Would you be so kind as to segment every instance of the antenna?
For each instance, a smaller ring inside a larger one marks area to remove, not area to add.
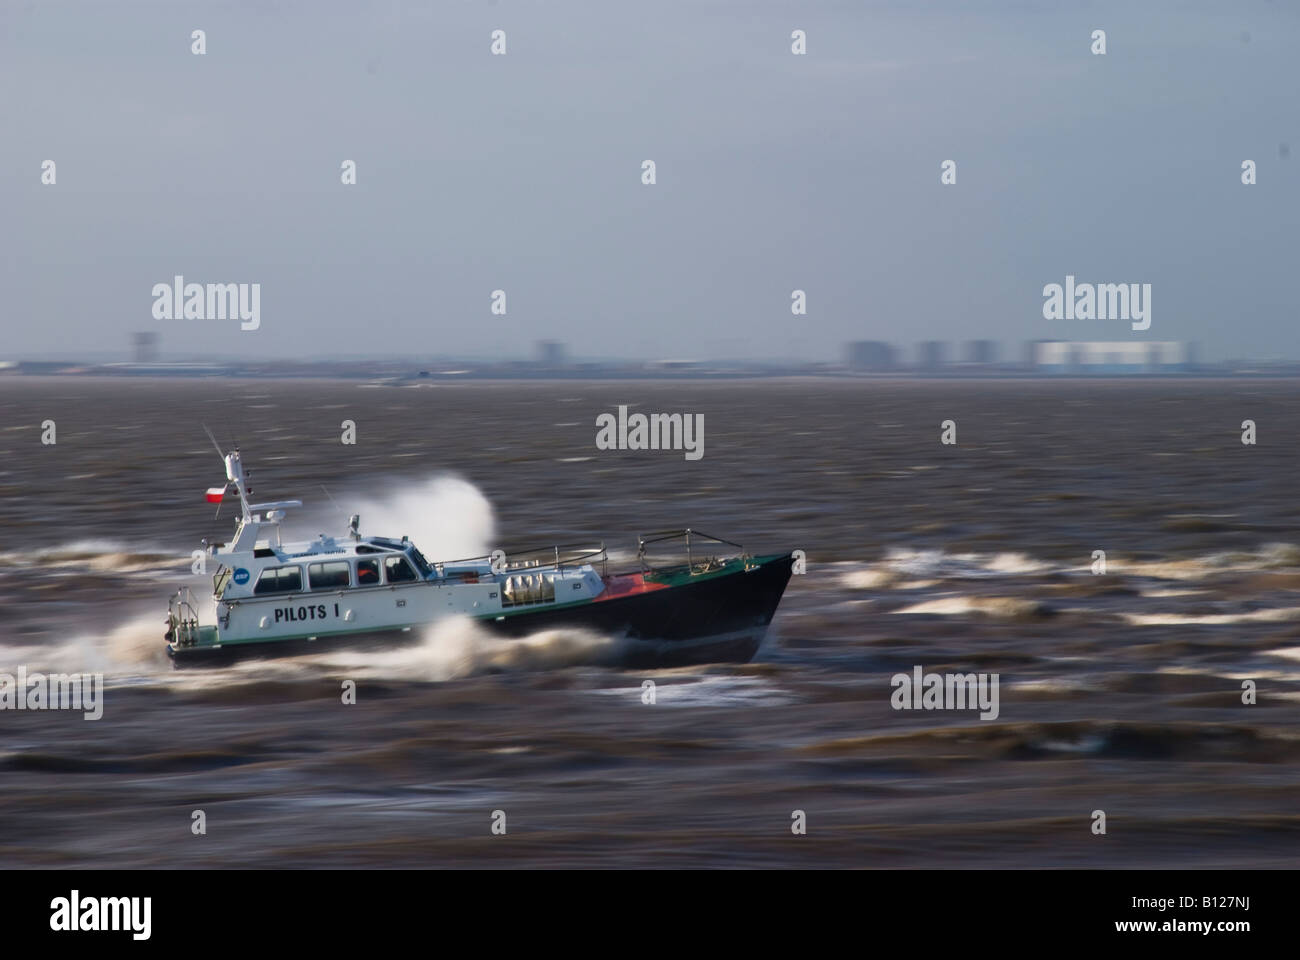
[[[222,452],[212,432],[205,424],[201,424],[223,464],[225,463],[225,456]],[[216,512],[214,516],[214,520],[219,518],[221,505],[221,501],[218,501]]]
[[[251,475],[251,470],[246,474],[243,470],[237,445],[229,455],[222,454],[221,449],[212,432],[205,424],[201,424],[204,430],[223,463],[227,478],[225,489],[233,484],[240,499],[244,520],[249,519],[248,502],[247,497],[254,492],[246,481]]]
[[[224,463],[225,457],[211,430],[205,424],[201,424],[204,430],[211,442],[219,457]]]
[[[323,483],[317,485],[319,485],[330,501],[339,512],[341,516],[347,516],[343,511],[340,505],[336,502]]]

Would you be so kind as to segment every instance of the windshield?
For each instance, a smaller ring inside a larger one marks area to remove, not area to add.
[[[427,578],[432,572],[430,565],[417,548],[412,545],[409,548],[408,554],[418,569],[422,577]]]

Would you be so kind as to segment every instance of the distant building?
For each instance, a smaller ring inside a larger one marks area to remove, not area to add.
[[[854,341],[846,344],[846,362],[849,369],[867,371],[886,371],[894,369],[896,365],[896,352],[893,346],[887,343],[878,341]]]
[[[945,343],[938,341],[925,341],[918,344],[917,369],[927,371],[935,371],[940,369],[944,364],[947,351]]]
[[[1066,374],[1101,375],[1186,372],[1190,368],[1191,354],[1187,344],[1181,342],[1137,341],[1091,342],[1039,341],[1031,344],[1033,354],[1032,365],[1037,372]]]
[[[986,365],[996,363],[998,358],[998,345],[996,341],[990,340],[974,340],[965,342],[964,361],[971,364],[982,364]]]
[[[553,367],[564,366],[567,362],[565,346],[562,342],[547,340],[537,342],[537,357],[540,364]]]
[[[134,363],[155,363],[158,359],[158,343],[159,337],[156,332],[137,332],[132,334]]]
[[[1038,349],[1041,344],[1061,342],[1050,340],[1033,340],[1024,342],[1023,365],[1028,368],[1035,368],[1038,362]]]

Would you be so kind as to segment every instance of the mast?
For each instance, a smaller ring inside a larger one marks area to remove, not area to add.
[[[239,453],[237,449],[223,456],[228,481],[234,485],[238,494],[242,511],[241,522],[246,522],[252,519],[246,493],[245,480]]]
[[[303,506],[301,500],[290,500],[251,504],[248,499],[249,490],[238,449],[223,456],[228,480],[236,489],[241,507],[241,515],[231,550],[252,549],[263,525],[278,525],[287,508]]]

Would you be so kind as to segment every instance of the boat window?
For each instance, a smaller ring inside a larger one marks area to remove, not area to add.
[[[254,589],[254,594],[264,594],[302,591],[301,568],[295,565],[264,569],[260,574]]]
[[[379,563],[377,559],[357,560],[357,582],[359,586],[378,585],[380,582],[379,567]]]
[[[345,588],[350,585],[349,564],[345,561],[336,561],[332,562],[320,562],[309,564],[308,571],[310,585],[312,590]]]
[[[387,582],[391,583],[413,581],[417,579],[414,571],[403,555],[390,555],[384,559],[384,565]]]
[[[409,549],[409,556],[414,562],[422,577],[428,577],[433,570],[426,559],[417,548],[412,545]]]

